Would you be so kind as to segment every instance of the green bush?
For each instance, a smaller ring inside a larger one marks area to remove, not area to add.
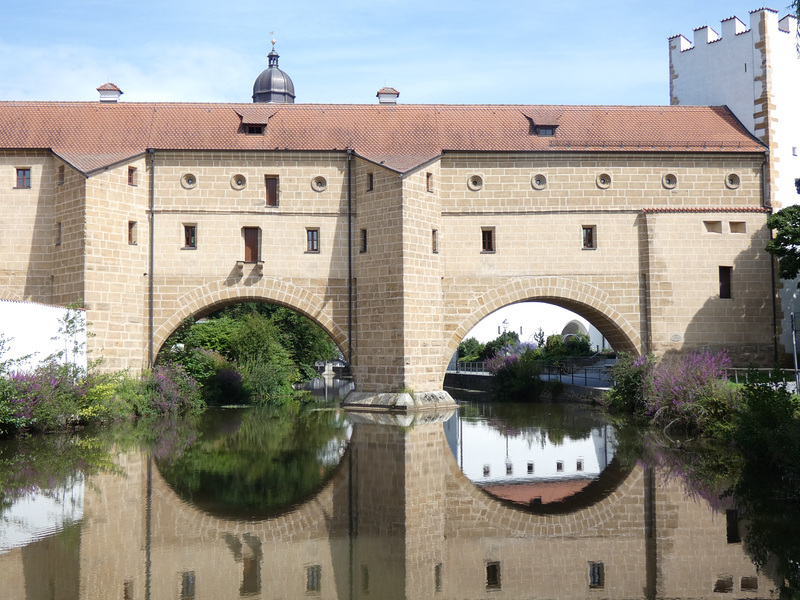
[[[617,355],[617,362],[610,368],[610,373],[614,381],[614,386],[603,396],[603,403],[610,411],[631,414],[644,414],[645,401],[649,393],[650,381],[652,370],[655,364],[655,358],[651,355],[643,355],[635,357],[629,353],[621,352]]]

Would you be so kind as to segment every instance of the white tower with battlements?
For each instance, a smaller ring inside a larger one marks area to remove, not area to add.
[[[796,16],[789,15],[780,19],[777,11],[766,7],[750,12],[750,28],[734,16],[721,21],[720,33],[707,26],[695,28],[692,42],[680,34],[669,38],[670,68],[670,103],[674,105],[726,105],[749,130],[769,148],[769,157],[765,165],[765,203],[777,210],[783,207],[800,203],[800,78],[800,51]],[[800,312],[800,295],[795,282],[786,282],[780,292],[783,315],[779,350],[792,353],[790,312]]]

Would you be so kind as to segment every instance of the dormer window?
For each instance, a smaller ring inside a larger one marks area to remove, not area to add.
[[[555,127],[551,126],[534,126],[534,131],[536,135],[541,137],[548,136],[555,136]]]
[[[550,137],[555,136],[562,114],[561,110],[542,107],[527,107],[521,110],[522,113],[528,121],[529,125],[529,134],[541,137]]]
[[[246,125],[246,135],[264,135],[264,125]]]

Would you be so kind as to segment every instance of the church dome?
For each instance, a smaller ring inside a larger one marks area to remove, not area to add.
[[[295,96],[293,83],[288,74],[278,68],[278,60],[279,56],[274,48],[275,40],[272,41],[273,46],[268,55],[269,65],[257,78],[253,87],[253,94],[252,98],[254,103],[294,103]]]

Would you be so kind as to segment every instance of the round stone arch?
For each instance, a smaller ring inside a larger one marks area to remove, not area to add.
[[[19,295],[7,289],[0,289],[0,300],[5,300],[9,301],[22,302],[23,298]]]
[[[471,329],[487,316],[505,306],[526,301],[538,301],[553,304],[574,312],[585,318],[604,335],[615,350],[629,352],[637,356],[642,346],[640,334],[629,321],[610,305],[608,294],[596,286],[567,278],[555,277],[534,277],[516,280],[478,296],[471,302],[476,308],[466,319],[456,327],[450,339],[446,342],[442,361],[444,366],[443,372],[460,343]]]
[[[201,317],[212,313],[228,305],[245,302],[265,302],[289,308],[309,318],[326,331],[340,349],[347,348],[347,335],[332,319],[330,303],[319,296],[286,281],[274,280],[262,280],[258,285],[243,287],[227,285],[223,282],[215,282],[195,289],[178,298],[175,304],[176,310],[172,311],[162,308],[161,312],[169,315],[160,323],[156,323],[153,338],[154,353],[157,353],[169,337],[187,317]],[[147,352],[145,348],[145,365]]]

